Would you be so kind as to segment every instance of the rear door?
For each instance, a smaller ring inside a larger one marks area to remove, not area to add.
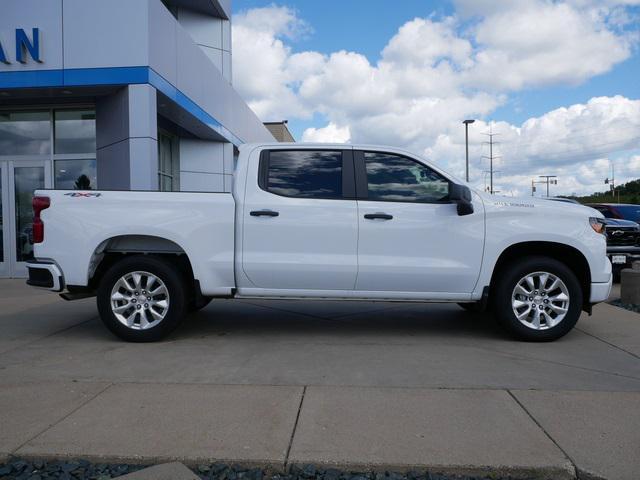
[[[457,215],[457,205],[448,200],[449,180],[426,165],[406,156],[380,151],[354,151],[358,196],[359,243],[358,247],[359,269],[356,290],[372,291],[467,294],[473,291],[481,266],[484,242],[484,214],[481,199],[474,198],[474,214],[462,216]]]
[[[358,224],[352,153],[351,149],[288,149],[268,149],[250,160],[260,165],[249,164],[248,172],[258,172],[257,178],[248,177],[243,207],[243,237],[242,266],[245,275],[256,288],[284,290],[352,290],[356,282]]]

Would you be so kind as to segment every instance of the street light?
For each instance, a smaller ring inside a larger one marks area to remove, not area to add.
[[[465,126],[465,135],[466,157],[466,181],[469,182],[469,158],[468,137],[468,125],[475,122],[475,120],[473,119],[467,119],[462,122]]]

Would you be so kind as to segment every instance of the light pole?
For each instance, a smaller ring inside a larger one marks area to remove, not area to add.
[[[462,122],[465,126],[465,135],[466,157],[466,181],[469,182],[469,155],[468,134],[468,125],[475,122],[475,120],[473,119],[467,119]]]

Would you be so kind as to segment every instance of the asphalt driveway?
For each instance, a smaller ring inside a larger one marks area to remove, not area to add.
[[[224,460],[282,468],[292,464],[312,463],[360,468],[426,468],[455,473],[496,473],[574,479],[577,471],[604,478],[638,478],[640,432],[640,315],[608,305],[598,305],[592,317],[583,316],[576,329],[560,341],[544,344],[519,343],[504,336],[487,315],[470,314],[453,305],[295,301],[217,301],[193,316],[164,343],[128,344],[117,340],[100,324],[93,299],[65,303],[55,295],[26,288],[21,281],[0,280],[0,456],[75,457],[145,462],[176,459],[188,462]]]

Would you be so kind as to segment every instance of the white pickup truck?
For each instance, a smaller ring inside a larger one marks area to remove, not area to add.
[[[155,341],[170,333],[188,312],[202,307],[215,298],[336,299],[389,301],[454,302],[469,310],[490,308],[501,324],[519,339],[543,342],[561,337],[574,326],[583,310],[590,312],[591,305],[608,299],[612,278],[601,215],[593,209],[539,199],[498,197],[472,190],[461,181],[415,155],[396,148],[357,145],[281,144],[242,145],[236,167],[232,193],[38,190],[35,194],[33,236],[35,260],[28,264],[29,284],[60,292],[67,299],[96,295],[100,316],[109,330],[128,341]]]

